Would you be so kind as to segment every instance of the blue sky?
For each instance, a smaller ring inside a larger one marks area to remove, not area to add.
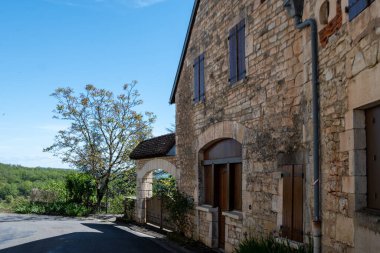
[[[170,94],[194,0],[2,0],[0,8],[0,137],[0,162],[33,166],[67,167],[49,153],[43,153],[42,149],[52,144],[56,132],[65,127],[65,122],[53,119],[52,114],[56,101],[50,95],[56,87],[69,86],[80,92],[87,83],[121,93],[123,84],[136,80],[144,103],[141,110],[154,112],[157,116],[157,121],[154,126],[154,135],[164,134],[174,121],[174,113],[175,107],[168,104]]]

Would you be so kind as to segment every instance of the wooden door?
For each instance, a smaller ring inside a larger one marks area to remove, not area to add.
[[[215,181],[217,182],[216,187],[216,198],[218,209],[218,247],[222,249],[224,249],[225,245],[225,218],[222,214],[222,212],[227,211],[228,211],[229,207],[228,193],[229,191],[228,176],[229,175],[228,170],[228,166],[225,164],[221,165],[214,166],[216,167],[216,179]]]

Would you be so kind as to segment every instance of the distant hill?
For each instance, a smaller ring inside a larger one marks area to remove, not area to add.
[[[39,188],[47,184],[57,182],[63,182],[65,178],[68,173],[73,172],[73,170],[62,169],[48,168],[40,168],[42,167],[32,168],[25,167],[18,165],[14,165],[4,164],[0,163],[0,201],[3,200],[11,201],[11,199],[18,197],[27,197],[30,193],[33,188]]]

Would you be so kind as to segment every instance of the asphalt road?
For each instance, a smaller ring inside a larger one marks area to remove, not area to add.
[[[0,253],[83,253],[87,252],[92,253],[116,253],[121,252],[125,253],[144,252],[148,253],[152,252],[156,253],[167,252],[172,251],[163,247],[158,238],[132,231],[127,228],[117,226],[109,222],[104,222],[94,219],[81,219],[60,217],[6,214],[0,214]]]

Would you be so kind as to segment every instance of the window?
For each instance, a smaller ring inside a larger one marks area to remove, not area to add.
[[[282,167],[283,189],[283,222],[281,230],[282,236],[291,240],[302,242],[303,240],[303,165],[287,165]]]
[[[214,144],[204,152],[204,156],[205,160],[203,161],[204,169],[203,173],[204,183],[204,203],[215,207],[217,206],[221,208],[225,211],[238,210],[242,210],[242,165],[241,161],[242,153],[242,147],[240,143],[232,139],[226,139]]]
[[[375,1],[373,0],[349,0],[348,12],[349,14],[349,20],[351,21],[357,16],[373,2]]]
[[[204,81],[205,81],[204,76],[204,54],[202,54],[196,58],[194,62],[194,102],[196,103],[200,101],[204,101],[205,96]]]
[[[368,208],[380,210],[380,185],[378,181],[380,177],[380,106],[365,111],[366,117],[366,131],[367,153],[367,204]]]
[[[231,85],[238,81],[245,78],[246,74],[245,59],[245,21],[244,19],[240,22],[230,30],[228,39],[229,41],[229,54],[230,74],[229,81]]]
[[[216,206],[220,206],[220,202],[225,202],[226,204],[225,210],[242,210],[242,163],[235,163],[233,164],[220,164],[210,165],[204,166],[204,203],[209,205]]]

